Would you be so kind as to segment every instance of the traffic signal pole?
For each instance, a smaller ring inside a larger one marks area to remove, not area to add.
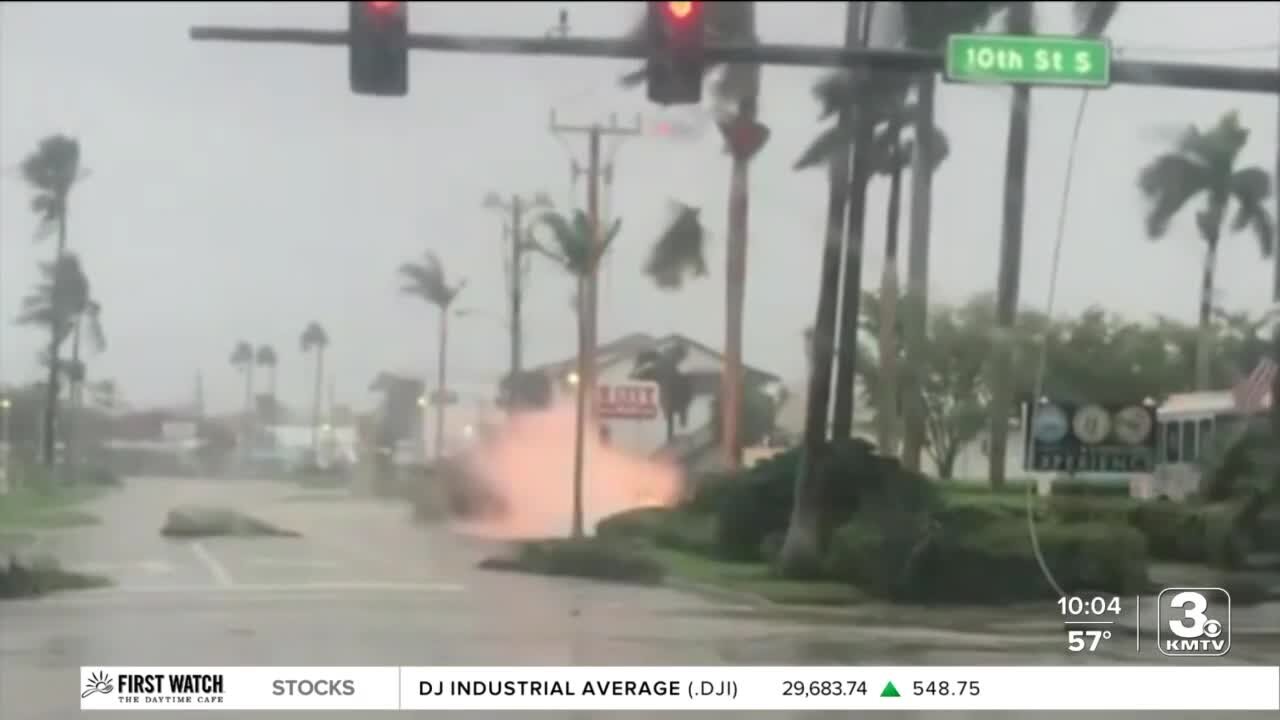
[[[601,258],[597,256],[592,267],[579,288],[578,318],[580,330],[580,345],[577,373],[573,479],[572,537],[579,538],[584,536],[584,489],[585,431],[588,417],[598,418],[596,363],[598,295],[598,269]],[[607,126],[598,123],[588,126],[560,125],[553,111],[550,120],[550,130],[557,134],[584,134],[588,137],[587,188],[587,213],[594,248],[599,251],[604,240],[600,193],[603,171],[601,146],[603,137],[628,137],[643,133],[639,123],[631,127],[620,126],[614,117]]]
[[[756,63],[785,66],[868,68],[912,73],[944,71],[943,52],[899,49],[853,48],[766,43],[755,45],[708,44],[704,51],[707,62]],[[613,38],[559,37],[537,37],[412,33],[407,36],[408,49],[481,54],[533,55],[644,59],[649,55],[645,43]],[[1280,94],[1280,69],[1175,63],[1115,60],[1111,64],[1112,84]],[[347,46],[349,34],[344,30],[317,30],[286,28],[251,28],[220,26],[198,26],[190,29],[191,40],[274,44]]]

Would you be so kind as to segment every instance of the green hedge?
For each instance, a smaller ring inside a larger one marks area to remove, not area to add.
[[[761,561],[766,538],[784,533],[790,520],[795,480],[800,470],[801,450],[793,449],[774,456],[704,492],[704,502],[711,503],[714,497],[718,553],[726,560]],[[819,503],[823,513],[819,524],[825,531],[844,524],[860,507],[891,506],[930,507],[936,504],[936,488],[922,475],[904,469],[895,459],[879,456],[871,444],[860,438],[830,442],[823,465],[815,470],[822,475],[819,484],[824,494]]]
[[[1056,597],[1053,589],[1042,576],[1024,522],[1004,520],[975,531],[951,531],[936,524],[907,523],[889,534],[880,525],[861,516],[835,533],[827,562],[831,573],[872,594],[896,600],[926,603],[1007,603]],[[1038,527],[1039,546],[1054,577],[1066,592],[1096,591],[1131,594],[1147,589],[1145,542],[1141,534],[1131,528],[1098,523],[1050,524]]]
[[[1051,483],[1050,494],[1054,496],[1082,496],[1120,498],[1130,498],[1130,488],[1127,480],[1117,479],[1083,479],[1067,477],[1058,477]]]
[[[603,539],[626,540],[641,540],[671,549],[709,555],[716,554],[716,517],[710,514],[698,513],[682,508],[642,508],[616,514],[603,519],[596,525],[596,535]]]
[[[548,540],[523,543],[514,556],[487,559],[480,566],[488,569],[511,570],[556,576],[574,577],[642,584],[658,584],[664,579],[665,571],[660,563],[631,544],[602,538]]]

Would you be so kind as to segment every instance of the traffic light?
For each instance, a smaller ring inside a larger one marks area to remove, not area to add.
[[[382,96],[405,96],[408,91],[408,49],[407,44],[408,24],[407,20],[408,2],[375,0],[369,1],[349,2],[349,72],[351,88],[355,94]]]
[[[647,2],[647,22],[649,38],[649,55],[646,67],[649,100],[663,105],[696,104],[701,102],[704,60],[705,20],[703,2]]]

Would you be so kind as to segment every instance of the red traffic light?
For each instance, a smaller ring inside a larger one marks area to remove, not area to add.
[[[401,3],[391,0],[372,0],[366,3],[374,12],[381,13],[388,13],[396,10]]]
[[[678,22],[685,22],[695,17],[700,11],[701,2],[679,1],[662,3],[665,14],[670,18]]]

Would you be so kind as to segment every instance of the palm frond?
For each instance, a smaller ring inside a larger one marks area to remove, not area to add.
[[[1077,27],[1077,35],[1084,37],[1098,37],[1104,33],[1114,18],[1120,6],[1120,2],[1092,2],[1076,1],[1071,4],[1073,13]]]
[[[700,220],[700,209],[678,202],[671,221],[652,246],[644,271],[660,289],[672,290],[681,288],[687,276],[700,277],[707,275],[707,264],[705,258],[706,231]]]
[[[1145,195],[1149,205],[1145,223],[1148,236],[1154,240],[1163,236],[1172,220],[1190,199],[1210,186],[1211,178],[1207,167],[1184,154],[1167,153],[1157,157],[1154,161],[1141,170],[1138,180],[1139,189]]]
[[[305,352],[315,349],[322,349],[328,344],[329,340],[326,332],[323,327],[317,322],[311,321],[304,329],[299,339],[300,349]]]
[[[1230,227],[1235,233],[1250,228],[1257,239],[1260,252],[1264,258],[1270,257],[1274,250],[1275,238],[1274,220],[1266,206],[1266,202],[1271,194],[1271,179],[1266,171],[1257,167],[1250,167],[1237,172],[1231,176],[1231,193],[1236,202],[1236,212]]]

